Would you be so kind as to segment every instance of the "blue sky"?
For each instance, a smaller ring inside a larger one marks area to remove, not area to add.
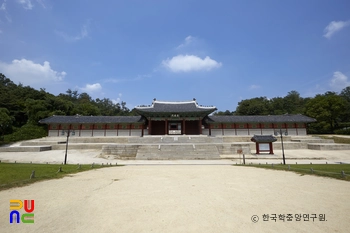
[[[214,1],[200,0],[113,0],[86,1],[82,0],[0,0],[0,71],[16,83],[32,86],[37,89],[44,88],[49,92],[55,94],[64,93],[69,89],[86,92],[94,98],[108,98],[114,101],[125,101],[129,108],[143,104],[151,104],[153,99],[171,101],[190,100],[195,97],[200,105],[214,105],[221,111],[229,110],[233,112],[240,100],[263,96],[270,98],[287,95],[289,91],[296,90],[304,97],[310,97],[330,91],[338,92],[350,84],[350,0],[259,0],[255,1],[243,0],[218,0]]]

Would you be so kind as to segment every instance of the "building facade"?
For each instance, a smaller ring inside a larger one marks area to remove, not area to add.
[[[141,116],[52,116],[39,121],[40,123],[48,125],[48,136],[65,136],[68,129],[71,133],[71,136],[92,137],[96,136],[100,137],[107,136],[135,136],[158,135],[204,135],[213,136],[258,135],[273,134],[276,129],[283,129],[287,131],[289,135],[306,135],[307,124],[317,120],[303,115],[293,115],[245,116],[211,116],[212,113],[217,110],[215,106],[205,106],[199,105],[194,98],[192,101],[171,102],[165,101],[158,101],[154,99],[151,105],[143,105],[135,107],[136,112]]]

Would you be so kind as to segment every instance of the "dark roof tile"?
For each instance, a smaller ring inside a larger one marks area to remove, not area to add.
[[[52,116],[41,120],[38,122],[43,124],[60,123],[70,123],[68,124],[76,123],[80,124],[87,123],[105,123],[103,124],[110,123],[134,123],[141,122],[143,123],[144,121],[141,116],[83,116],[78,115],[74,116]]]
[[[143,105],[135,107],[139,112],[167,112],[171,113],[192,112],[209,112],[210,113],[216,110],[216,106],[202,106],[197,104],[195,100],[191,101],[175,102],[155,101],[149,106],[145,106]]]
[[[277,139],[272,135],[254,135],[251,139],[251,141],[260,143],[273,142],[277,141]]]
[[[308,123],[317,121],[313,118],[308,117],[300,114],[293,115],[289,114],[284,114],[286,115],[269,115],[261,116],[263,115],[255,116],[208,116],[207,122],[213,122],[234,123],[289,123],[287,122],[294,123]]]

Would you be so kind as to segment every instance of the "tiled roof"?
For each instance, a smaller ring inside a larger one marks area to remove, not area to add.
[[[198,105],[196,101],[195,100],[191,101],[184,101],[174,102],[160,101],[154,100],[152,104],[152,105],[147,106],[143,105],[135,107],[139,112],[158,112],[156,113],[165,112],[173,113],[194,112],[207,112],[209,111],[210,113],[216,110],[216,106],[204,106]]]
[[[267,142],[274,142],[278,140],[273,136],[271,135],[254,135],[251,139],[251,141],[256,142],[262,143]]]
[[[256,123],[306,123],[315,122],[317,121],[313,118],[308,117],[300,114],[293,115],[289,114],[284,114],[286,115],[270,115],[260,116],[262,115],[256,116],[208,116],[207,122],[213,122],[234,123],[251,123],[249,122]]]
[[[54,116],[56,115],[40,120],[39,123],[45,124],[56,123],[60,124],[65,123],[76,123],[80,124],[87,123],[133,123],[141,122],[143,123],[144,121],[141,116],[82,116],[78,115],[74,116]]]

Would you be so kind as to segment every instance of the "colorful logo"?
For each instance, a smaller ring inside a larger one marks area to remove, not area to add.
[[[34,213],[31,212],[33,212],[35,207],[34,202],[34,200],[24,200],[24,206],[23,206],[23,202],[20,200],[10,200],[10,210],[12,210],[9,217],[10,219],[10,223],[13,223],[15,219],[16,224],[17,223],[21,223],[20,222],[21,219],[22,223],[34,223]],[[22,214],[22,217],[18,210],[22,209],[22,207],[24,207],[24,211],[27,213]]]

